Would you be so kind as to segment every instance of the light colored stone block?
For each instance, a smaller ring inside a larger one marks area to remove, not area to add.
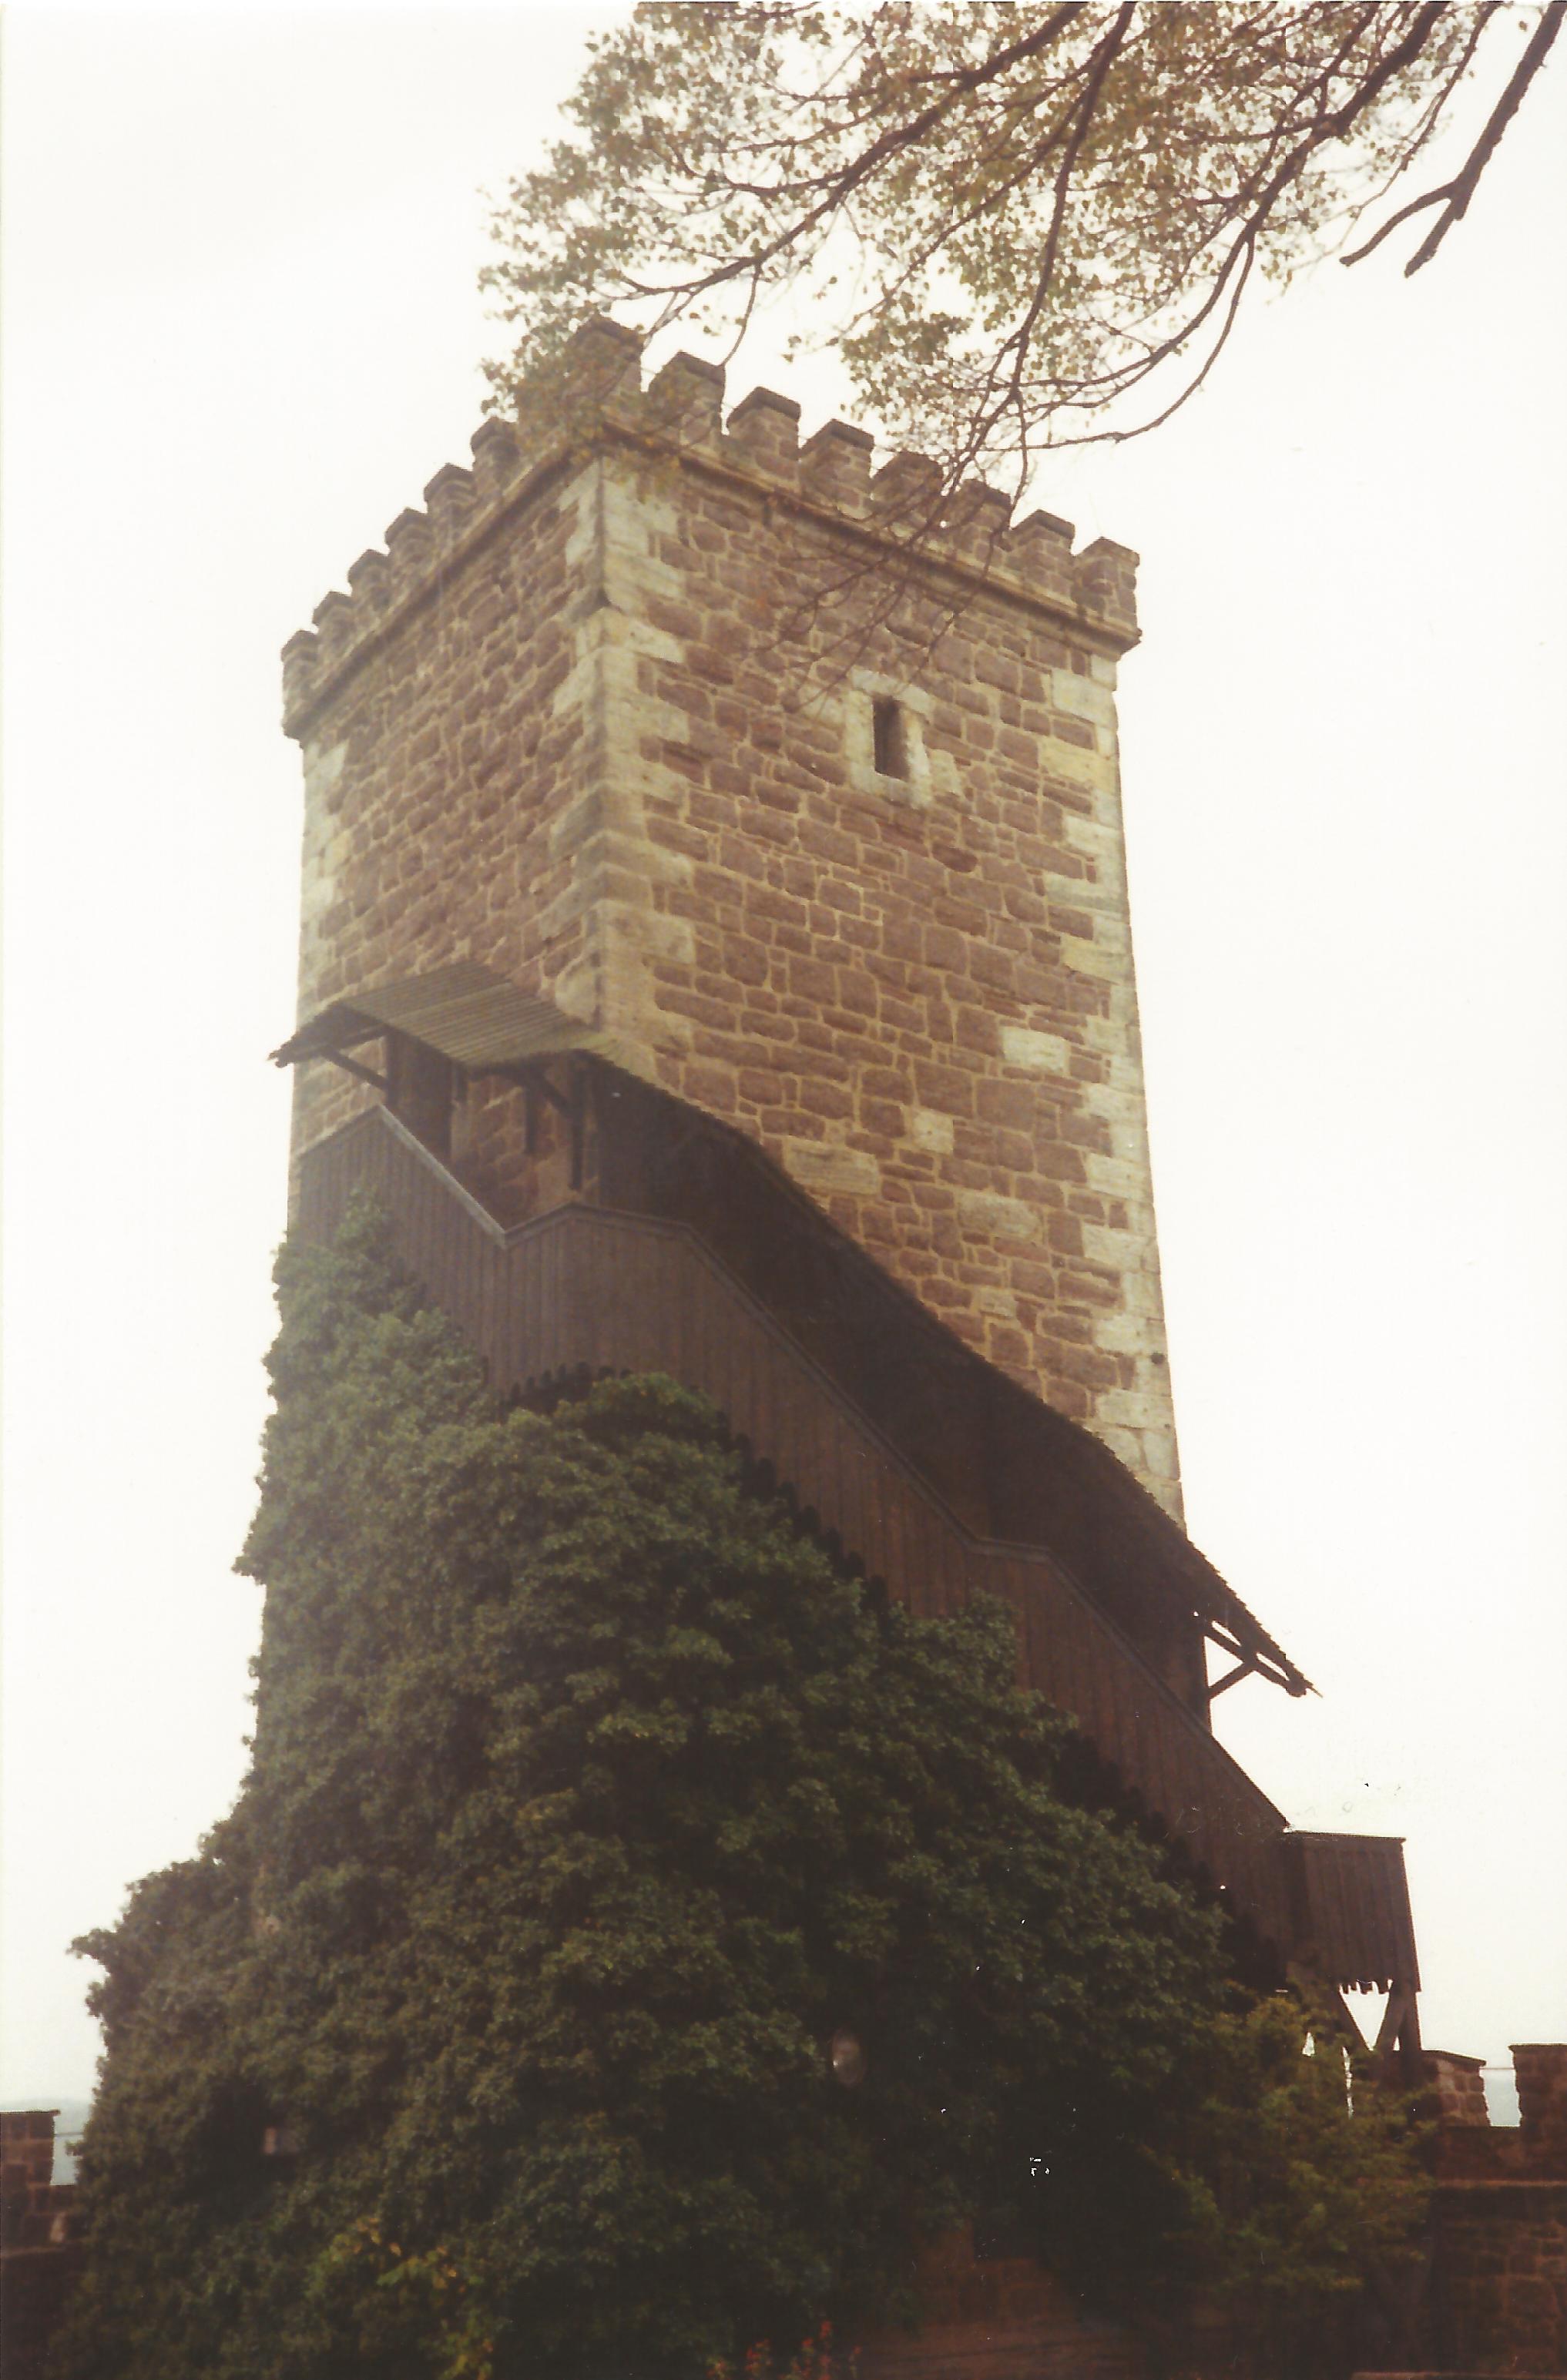
[[[1130,1199],[1137,1198],[1146,1190],[1148,1176],[1146,1165],[1134,1157],[1109,1156],[1089,1150],[1084,1155],[1085,1174],[1088,1186],[1110,1196]]]
[[[1037,1239],[1039,1235],[1039,1216],[1023,1200],[1002,1194],[977,1190],[962,1190],[957,1196],[959,1220],[969,1232],[1001,1239]]]
[[[1111,1390],[1101,1393],[1096,1408],[1098,1421],[1106,1426],[1121,1425],[1140,1431],[1165,1428],[1169,1423],[1169,1401],[1165,1392],[1133,1390]]]
[[[624,902],[600,902],[597,911],[607,932],[615,932],[647,957],[656,957],[686,968],[694,965],[696,957],[695,929],[689,919],[668,916]]]
[[[910,1116],[910,1139],[920,1148],[936,1154],[951,1154],[954,1148],[954,1121],[951,1116],[931,1109],[916,1107]]]
[[[1121,984],[1124,983],[1126,961],[1124,952],[1099,941],[1077,937],[1063,937],[1061,945],[1062,963],[1076,973]]]
[[[1097,1433],[1124,1464],[1136,1473],[1142,1467],[1143,1449],[1143,1435],[1130,1428],[1108,1426],[1098,1428]]]
[[[784,1143],[784,1159],[787,1171],[806,1189],[820,1197],[844,1194],[864,1196],[877,1196],[881,1186],[881,1168],[875,1158],[864,1151],[797,1138],[786,1138]]]
[[[1166,1428],[1147,1428],[1140,1432],[1142,1468],[1154,1478],[1165,1482],[1172,1482],[1177,1476],[1176,1445],[1172,1431]]]
[[[1148,1269],[1152,1254],[1152,1244],[1144,1234],[1086,1222],[1082,1232],[1085,1255],[1119,1274],[1136,1273]]]
[[[1104,1314],[1097,1323],[1094,1334],[1095,1344],[1107,1352],[1120,1353],[1145,1358],[1152,1352],[1161,1352],[1161,1341],[1151,1313],[1127,1310]]]
[[[1018,1026],[1003,1025],[1001,1029],[1002,1051],[1006,1062],[1033,1071],[1064,1075],[1070,1070],[1070,1052],[1068,1043],[1062,1037]]]
[[[1048,769],[1057,776],[1087,788],[1099,788],[1105,783],[1107,765],[1103,758],[1097,750],[1051,737],[1045,745]]]
[[[312,741],[303,747],[303,771],[307,801],[313,804],[336,785],[342,775],[347,759],[348,746],[346,739],[330,745]]]
[[[1068,671],[1059,669],[1052,673],[1053,702],[1058,710],[1100,724],[1112,724],[1114,717],[1113,699],[1110,688],[1091,678],[1080,677]]]

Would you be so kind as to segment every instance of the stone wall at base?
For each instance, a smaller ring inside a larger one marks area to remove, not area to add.
[[[917,2330],[869,2336],[858,2347],[857,2380],[1150,2380],[1152,2367],[1143,2344],[1124,2326],[1087,2313],[1063,2285],[1031,2258],[982,2258],[976,2256],[972,2228],[966,2227],[919,2252],[917,2286],[923,2317]]]
[[[1557,2180],[1483,2180],[1438,2182],[1434,2215],[1436,2290],[1435,2328],[1439,2350],[1448,2362],[1499,2374],[1567,2375],[1567,2179]]]
[[[1491,2127],[1484,2095],[1481,2060],[1441,2052],[1427,2055],[1438,2123],[1432,2230],[1432,2275],[1424,2346],[1446,2371],[1540,2375],[1567,2380],[1567,2045],[1515,2045],[1512,2054],[1521,2112],[1518,2127]]]
[[[6,2380],[44,2380],[54,2340],[61,2325],[82,2256],[72,2184],[54,2185],[55,2109],[0,2113],[0,2364]]]

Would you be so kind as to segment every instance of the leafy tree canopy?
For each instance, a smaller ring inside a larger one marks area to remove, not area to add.
[[[1202,2076],[1223,1990],[1217,1926],[1133,1835],[1051,1790],[1066,1730],[1014,1685],[1012,1626],[996,1609],[928,1624],[884,1607],[746,1488],[709,1409],[662,1380],[608,1382],[550,1413],[496,1409],[473,1358],[395,1275],[364,1218],[334,1254],[285,1253],[262,1500],[245,1563],[269,1588],[253,1769],[237,1808],[194,1859],[143,1883],[117,1928],[91,1938],[107,2058],[83,2162],[91,2251],[71,2350],[76,2380],[346,2380],[346,2375],[686,2373],[759,2337],[799,2338],[810,2317],[897,2311],[915,2234],[973,2215],[1023,2224],[1053,2254],[1113,2256],[1171,2220],[1172,2182],[1155,2153]],[[869,2071],[853,2089],[833,2079],[827,2044],[843,2028],[863,2044]]]
[[[860,398],[892,440],[942,460],[948,488],[972,470],[1009,473],[1019,491],[1041,446],[1131,434],[1172,412],[1209,370],[1254,274],[1280,281],[1333,249],[1363,255],[1400,225],[1411,225],[1410,272],[1427,262],[1468,207],[1487,164],[1559,30],[1563,0],[870,0],[848,6],[784,0],[692,6],[660,3],[598,41],[567,112],[575,128],[540,168],[515,180],[492,224],[499,252],[484,279],[516,344],[491,370],[502,401],[553,360],[584,316],[602,310],[652,331],[686,323],[734,350],[760,306],[789,295],[815,340],[838,346]],[[1451,178],[1403,201],[1392,186],[1420,160],[1473,69],[1495,100],[1469,157]]]
[[[1220,2015],[1208,2034],[1199,2106],[1184,2117],[1176,2166],[1186,2210],[1172,2240],[1183,2276],[1220,2320],[1200,2363],[1206,2380],[1221,2369],[1268,2374],[1270,2380],[1403,2360],[1409,2278],[1430,2190],[1419,2155],[1423,2133],[1397,2092],[1373,2079],[1372,2060],[1347,2047],[1341,2031],[1318,2010],[1303,2043],[1302,2008],[1287,1994]],[[1177,2292],[1176,2321],[1166,2329],[1172,2368],[1184,2371],[1191,2329]]]

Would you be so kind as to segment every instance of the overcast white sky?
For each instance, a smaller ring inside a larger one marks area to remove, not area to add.
[[[1563,1598],[1567,1133],[1567,801],[1562,739],[1567,67],[1537,90],[1443,259],[1408,285],[1393,251],[1252,313],[1209,395],[1154,441],[1047,471],[1039,500],[1142,552],[1145,642],[1123,673],[1128,834],[1173,1376],[1192,1533],[1323,1691],[1302,1706],[1253,1682],[1217,1706],[1225,1740],[1297,1824],[1405,1835],[1433,2044],[1503,2060],[1510,2041],[1567,2037],[1567,1598]],[[287,1087],[264,1061],[293,1019],[298,758],[277,730],[277,648],[480,419],[481,185],[536,156],[599,9],[88,12],[14,6],[6,35],[8,1461],[6,2029],[0,2095],[33,2105],[87,2094],[97,2047],[67,1938],[113,1918],[132,1878],[190,1852],[240,1780],[256,1591],[228,1574],[252,1501],[273,1245],[284,1222]],[[812,424],[843,402],[822,365],[791,379]],[[731,387],[780,374],[765,353]]]

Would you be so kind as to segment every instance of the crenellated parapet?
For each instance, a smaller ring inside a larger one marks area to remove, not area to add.
[[[424,508],[406,508],[347,572],[348,590],[332,589],[283,649],[285,728],[298,736],[322,697],[389,625],[431,593],[510,512],[565,469],[585,441],[660,453],[683,468],[750,485],[770,503],[832,524],[859,546],[881,547],[892,565],[913,559],[961,598],[980,592],[1056,616],[1091,649],[1119,655],[1136,641],[1136,552],[1102,538],[1075,553],[1073,525],[1039,510],[1014,522],[1005,493],[978,480],[949,491],[938,462],[901,451],[876,468],[871,433],[833,419],[801,439],[799,404],[766,387],[755,387],[726,413],[724,368],[681,352],[643,384],[639,335],[603,320],[579,333],[546,398],[518,423],[491,417],[472,437],[472,467],[445,465],[424,488]]]

